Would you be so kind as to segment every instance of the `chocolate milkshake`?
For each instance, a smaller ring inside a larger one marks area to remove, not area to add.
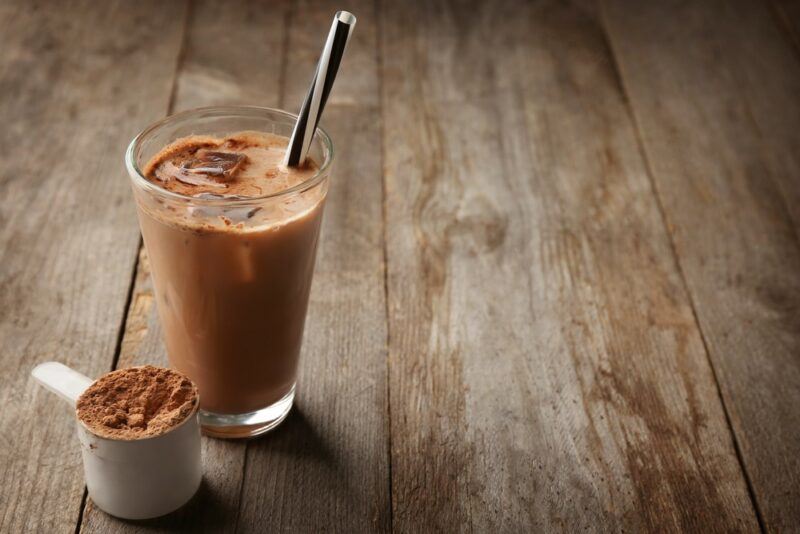
[[[196,134],[173,139],[151,156],[139,171],[149,187],[134,181],[140,224],[155,288],[155,296],[171,365],[194,380],[200,391],[201,422],[208,433],[224,436],[254,435],[276,425],[291,407],[328,177],[321,178],[320,165],[310,158],[302,168],[286,168],[282,163],[288,139],[280,134],[254,131],[241,131],[214,135]]]

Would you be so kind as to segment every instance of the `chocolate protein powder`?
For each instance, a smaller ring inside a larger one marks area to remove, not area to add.
[[[188,378],[174,370],[147,365],[114,371],[99,377],[77,400],[77,416],[90,431],[101,437],[120,440],[133,440],[158,436],[179,425],[194,412],[198,402],[197,388]]]

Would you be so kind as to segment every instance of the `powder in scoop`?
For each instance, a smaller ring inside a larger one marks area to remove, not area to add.
[[[132,440],[158,436],[177,426],[193,413],[198,402],[197,388],[187,377],[171,369],[147,365],[113,371],[100,377],[77,400],[77,417],[96,435],[109,439]]]

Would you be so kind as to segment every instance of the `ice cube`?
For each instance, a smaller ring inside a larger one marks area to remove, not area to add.
[[[208,185],[216,187],[226,187],[226,183],[234,178],[236,174],[247,160],[247,156],[243,154],[226,152],[204,149],[199,149],[192,158],[184,162],[175,176],[178,180],[191,185]]]
[[[192,195],[195,198],[206,200],[220,200],[225,199],[231,197],[231,195],[219,194],[204,192]]]
[[[242,207],[230,206],[224,207],[214,207],[190,208],[190,213],[195,216],[203,217],[216,216],[222,216],[228,219],[233,223],[242,222],[253,217],[257,212],[261,210],[261,207],[245,206]],[[220,194],[204,192],[194,195],[193,197],[208,200],[221,200],[225,199],[234,200],[246,200],[248,197],[238,195],[224,194]]]
[[[188,212],[193,216],[203,218],[213,217],[221,215],[223,212],[222,208],[212,206],[206,206],[202,207],[189,207]],[[192,197],[207,200],[221,200],[227,198],[229,195],[204,192],[193,195]]]
[[[248,219],[252,218],[257,212],[262,209],[259,207],[251,207],[231,208],[225,210],[225,215],[232,220],[233,223],[239,222],[243,222]]]

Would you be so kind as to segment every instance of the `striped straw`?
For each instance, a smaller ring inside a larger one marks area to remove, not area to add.
[[[317,127],[351,34],[356,23],[356,16],[346,11],[338,11],[335,16],[314,76],[310,87],[304,101],[289,143],[283,163],[288,166],[300,166],[305,160],[315,131]]]

